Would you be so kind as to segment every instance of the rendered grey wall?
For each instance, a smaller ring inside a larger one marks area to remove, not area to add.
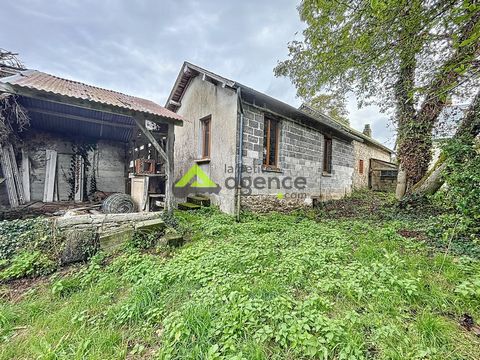
[[[211,153],[209,162],[199,162],[201,169],[216,183],[222,187],[220,193],[210,195],[213,204],[219,206],[222,211],[229,213],[234,213],[235,197],[235,189],[228,189],[224,186],[226,177],[235,175],[225,173],[225,167],[235,168],[236,152],[237,106],[237,95],[234,90],[215,85],[208,81],[204,81],[201,77],[195,77],[189,84],[181,101],[181,106],[177,112],[186,119],[182,127],[175,127],[175,182],[182,177],[201,157],[201,136],[202,136],[200,119],[211,115]],[[177,201],[185,201],[185,198],[178,198]]]

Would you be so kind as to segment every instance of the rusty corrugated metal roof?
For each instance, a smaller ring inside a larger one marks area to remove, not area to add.
[[[152,101],[141,98],[128,95],[118,92],[97,87],[71,80],[65,79],[35,70],[25,70],[11,76],[0,78],[0,83],[8,84],[13,87],[25,88],[67,97],[95,102],[110,106],[116,107],[157,116],[182,122],[184,119],[179,115],[159,105]]]

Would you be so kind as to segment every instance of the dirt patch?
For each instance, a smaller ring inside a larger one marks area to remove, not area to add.
[[[39,287],[45,284],[48,280],[48,276],[41,276],[43,277],[31,278],[24,278],[16,280],[12,280],[3,285],[0,289],[0,298],[10,302],[16,303],[22,300],[23,297],[31,290]]]
[[[52,275],[47,275],[34,278],[23,278],[9,281],[5,283],[0,286],[0,298],[13,303],[16,303],[20,301],[31,291],[47,285],[50,281]],[[67,267],[63,268],[56,273],[56,275],[64,276],[77,270],[80,265],[74,265]]]
[[[316,207],[319,212],[318,217],[338,218],[370,218],[374,216],[380,216],[383,211],[392,207],[391,194],[367,192],[360,192],[346,198],[337,200],[332,200],[320,203]]]
[[[408,238],[414,238],[420,240],[426,240],[427,238],[425,232],[421,231],[405,229],[402,229],[397,231],[397,233],[403,237]]]
[[[460,325],[468,331],[469,331],[473,332],[476,336],[480,337],[480,327],[477,323],[476,325],[474,319],[471,315],[467,314],[463,314],[459,322]]]

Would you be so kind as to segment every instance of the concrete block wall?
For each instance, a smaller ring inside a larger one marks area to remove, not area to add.
[[[279,153],[279,171],[270,171],[262,169],[263,157],[265,114],[258,108],[244,104],[243,166],[242,179],[249,178],[252,183],[256,177],[264,177],[268,183],[269,178],[275,177],[281,181],[286,177],[294,178],[302,177],[306,179],[306,186],[305,190],[288,189],[277,189],[276,185],[271,188],[258,189],[252,188],[251,193],[242,196],[242,206],[258,211],[260,206],[276,208],[287,206],[291,208],[293,203],[301,207],[310,204],[313,197],[324,199],[340,198],[351,192],[354,161],[353,143],[333,138],[332,149],[332,174],[323,175],[323,158],[324,136],[319,130],[313,129],[285,119],[278,119],[280,128]],[[286,194],[287,198],[279,201],[275,196],[279,193]],[[254,172],[246,172],[245,166],[250,167]],[[269,195],[272,201],[267,200]],[[302,196],[294,196],[298,193]]]
[[[332,145],[332,171],[331,175],[326,175],[322,176],[320,195],[320,200],[338,199],[350,194],[352,191],[352,179],[355,159],[354,156],[354,147],[353,142],[347,142],[334,138]]]

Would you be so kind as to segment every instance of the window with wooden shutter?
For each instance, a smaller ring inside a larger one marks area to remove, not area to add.
[[[363,174],[364,172],[364,160],[359,160],[359,174]]]
[[[271,119],[265,118],[264,135],[263,160],[263,165],[267,167],[274,168],[278,168],[278,158],[279,136],[279,122],[275,120]]]
[[[323,168],[323,172],[327,174],[331,174],[332,172],[332,138],[330,138],[325,136],[324,139],[324,155]]]

